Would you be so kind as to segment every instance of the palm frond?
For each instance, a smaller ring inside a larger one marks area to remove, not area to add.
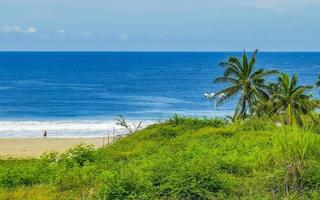
[[[221,95],[222,95],[217,101],[217,105],[221,105],[222,104],[232,97],[234,96],[240,91],[241,87],[240,85],[234,85],[236,86],[232,86],[224,89],[218,92],[215,96],[218,97]]]
[[[230,83],[235,84],[239,81],[236,79],[231,77],[227,77],[223,76],[224,77],[219,77],[214,80],[214,83]]]

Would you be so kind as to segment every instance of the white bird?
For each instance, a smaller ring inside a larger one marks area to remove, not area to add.
[[[212,99],[215,95],[215,93],[209,93],[211,94],[205,93],[204,96],[208,99]]]
[[[219,93],[219,98],[224,98],[225,96],[224,92],[223,94],[222,92],[220,95]]]

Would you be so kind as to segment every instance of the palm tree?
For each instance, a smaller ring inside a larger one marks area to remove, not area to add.
[[[268,98],[267,87],[265,83],[265,76],[270,75],[277,73],[277,71],[275,70],[266,71],[262,69],[255,70],[256,57],[258,50],[255,50],[249,62],[247,55],[245,51],[244,52],[241,59],[234,57],[230,57],[227,62],[219,63],[225,70],[223,76],[219,77],[214,80],[215,83],[229,83],[230,85],[218,92],[215,96],[218,97],[217,104],[221,104],[225,102],[236,95],[240,95],[236,108],[234,116],[236,118],[246,118],[249,114],[253,114],[253,106],[258,98],[263,99]]]
[[[277,92],[278,88],[278,83],[277,83],[272,82],[267,85],[267,89],[266,90],[268,94],[268,96],[264,98],[259,98],[254,104],[252,109],[254,110],[254,115],[259,116],[257,117],[262,117],[264,116],[272,118],[273,117],[278,113],[273,113],[273,104],[274,96]]]
[[[311,95],[307,95],[306,92],[314,87],[310,86],[298,86],[297,83],[298,79],[297,75],[293,75],[290,80],[289,74],[282,73],[278,79],[278,87],[275,94],[273,95],[272,100],[273,113],[276,113],[284,117],[284,123],[288,125],[296,124],[298,125],[302,125],[302,121],[301,116],[309,114],[312,111],[318,106],[318,101],[311,99]]]

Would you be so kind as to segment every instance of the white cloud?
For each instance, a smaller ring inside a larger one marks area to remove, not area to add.
[[[2,31],[2,32],[13,33],[22,32],[22,29],[18,26],[13,26],[11,27],[7,26],[3,28]]]
[[[37,31],[34,27],[30,27],[24,30],[19,26],[15,25],[17,26],[6,26],[2,28],[0,28],[0,32],[11,33],[36,33]]]
[[[38,31],[33,27],[29,27],[27,30],[27,32],[32,33],[36,33]]]
[[[64,34],[65,32],[65,30],[61,30],[63,29],[56,31],[61,34]]]

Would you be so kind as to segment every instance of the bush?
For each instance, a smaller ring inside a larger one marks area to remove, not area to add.
[[[99,169],[96,165],[85,165],[81,167],[77,166],[71,169],[69,168],[60,168],[60,169],[56,171],[57,175],[55,180],[54,180],[53,184],[56,185],[58,190],[61,191],[66,191],[68,190],[73,191],[86,192],[93,187],[101,171]]]
[[[110,146],[96,150],[91,146],[80,145],[62,154],[51,152],[44,155],[39,160],[8,160],[0,161],[0,192],[6,192],[11,191],[15,195],[41,186],[51,188],[52,199],[218,199],[318,199],[319,195],[320,169],[320,135],[311,131],[297,127],[287,126],[277,127],[271,120],[253,118],[227,125],[216,119],[202,119],[182,118],[177,116],[167,122],[151,126],[136,133],[117,141]],[[32,199],[28,194],[25,199]]]
[[[93,162],[95,159],[95,150],[93,145],[89,145],[81,144],[67,151],[65,154],[61,155],[60,161],[63,162],[69,166],[73,166],[75,165],[82,166],[87,162]]]
[[[128,167],[125,169],[121,169],[113,174],[109,174],[105,175],[104,184],[101,188],[98,194],[99,199],[108,199],[113,200],[120,199],[118,200],[127,199],[155,199],[155,191],[153,191],[152,184],[146,175],[141,170],[132,168],[133,167]]]
[[[175,115],[166,122],[164,123],[166,124],[174,126],[182,126],[194,129],[197,129],[207,127],[216,127],[216,128],[225,126],[226,124],[224,120],[220,118],[211,118],[213,119],[207,118],[200,118],[184,117],[176,115]]]
[[[31,163],[27,163],[15,165],[12,165],[8,168],[0,168],[0,184],[2,187],[9,188],[15,187],[21,185],[30,186],[32,185],[40,182],[39,178],[40,176],[40,171],[37,165]]]

